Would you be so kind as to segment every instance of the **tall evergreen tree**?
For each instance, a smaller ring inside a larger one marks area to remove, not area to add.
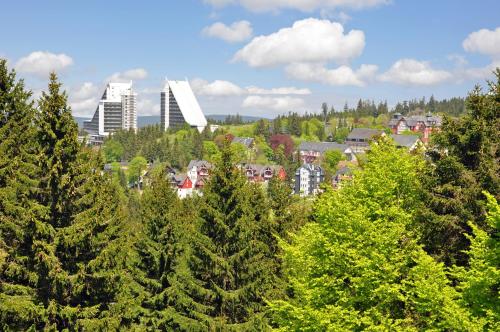
[[[36,327],[36,322],[42,320],[45,316],[45,311],[36,295],[37,276],[31,263],[33,255],[33,251],[30,230],[35,224],[39,224],[45,211],[35,198],[40,173],[37,164],[37,152],[35,118],[35,110],[30,100],[31,92],[26,91],[22,80],[17,81],[15,72],[8,70],[6,60],[0,59],[0,330],[25,330]]]
[[[467,223],[472,220],[481,225],[485,215],[483,189],[499,198],[500,192],[500,135],[500,112],[500,69],[496,69],[497,81],[491,82],[487,93],[483,93],[479,88],[474,89],[467,99],[468,113],[459,119],[452,119],[445,117],[440,132],[434,135],[432,147],[429,151],[430,160],[422,177],[426,195],[427,204],[422,210],[419,217],[424,235],[422,240],[429,252],[450,265],[455,262],[465,264],[467,260],[467,256],[464,251],[469,246],[465,234],[471,234],[471,229]]]
[[[264,313],[264,298],[272,292],[275,266],[269,246],[270,241],[274,241],[272,226],[269,221],[269,212],[261,189],[247,183],[241,171],[235,166],[229,142],[227,139],[222,149],[220,158],[204,191],[202,203],[200,207],[198,232],[191,241],[193,251],[188,264],[190,275],[177,277],[183,281],[185,291],[191,302],[185,301],[184,310],[185,316],[198,321],[198,330],[250,330],[261,329],[265,326]]]

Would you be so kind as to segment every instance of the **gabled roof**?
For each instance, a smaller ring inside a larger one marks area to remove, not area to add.
[[[414,146],[419,140],[419,136],[417,135],[402,135],[392,134],[391,136],[397,146],[410,148]]]
[[[204,166],[210,169],[212,168],[212,164],[207,161],[203,160],[191,160],[187,168],[188,170],[191,169],[196,166],[197,167]]]
[[[352,171],[349,167],[345,166],[341,168],[335,173],[335,176],[344,175],[352,175]]]
[[[338,150],[344,152],[347,148],[348,150],[349,146],[345,144],[341,144],[334,142],[302,142],[299,146],[299,151],[315,151],[321,153],[321,154],[329,150]]]
[[[232,143],[239,143],[243,145],[248,148],[253,144],[254,140],[254,138],[248,137],[234,137],[232,141]]]
[[[383,130],[366,128],[354,128],[348,135],[346,140],[353,140],[360,139],[367,140],[371,139],[375,136],[380,135],[384,132]]]
[[[438,116],[435,116],[429,113],[426,115],[417,115],[405,117],[403,116],[398,118],[394,117],[389,121],[389,126],[396,126],[399,122],[400,121],[405,121],[408,126],[412,127],[416,126],[419,122],[431,127],[434,126],[441,126],[442,122],[442,117]]]
[[[298,168],[296,172],[299,172],[301,168],[302,169],[305,169],[311,172],[316,171],[318,171],[323,172],[323,171],[322,167],[319,166],[314,164],[308,163],[306,163],[302,165],[302,166]]]

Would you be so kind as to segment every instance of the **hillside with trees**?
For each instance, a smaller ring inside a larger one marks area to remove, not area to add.
[[[291,194],[290,183],[274,177],[266,187],[247,182],[238,164],[253,161],[282,165],[289,171],[297,167],[292,151],[301,140],[335,140],[342,137],[344,128],[366,125],[383,128],[388,106],[360,101],[360,111],[333,112],[325,103],[322,114],[288,115],[244,125],[224,125],[213,133],[208,129],[201,133],[186,127],[164,133],[155,125],[132,132],[117,132],[100,148],[92,148],[80,141],[65,89],[55,73],[51,74],[45,92],[36,100],[5,60],[0,60],[0,331],[328,331],[365,330],[376,331],[498,331],[500,327],[500,250],[498,238],[500,223],[500,151],[500,69],[486,91],[475,88],[465,100],[465,110],[459,110],[460,99],[432,105],[447,109],[443,124],[426,149],[409,150],[397,148],[392,140],[382,136],[371,143],[370,150],[351,179],[338,190],[328,186],[317,198],[302,198]],[[178,199],[166,174],[170,167],[185,168],[191,159],[207,159],[214,165],[202,195]],[[250,153],[239,143],[230,144],[233,137],[254,137],[255,147]],[[133,186],[147,164],[155,164],[143,186]],[[118,165],[121,161],[131,162],[126,174]],[[333,165],[339,156],[331,155],[327,157]],[[380,113],[363,114],[367,108]],[[424,101],[423,111],[428,111],[429,103]]]

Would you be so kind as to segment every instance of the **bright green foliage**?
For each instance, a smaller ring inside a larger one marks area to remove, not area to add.
[[[326,178],[331,178],[334,174],[337,169],[337,165],[341,160],[345,159],[344,156],[341,151],[337,150],[329,150],[325,152],[324,157],[322,164],[322,165],[327,173],[328,177]]]
[[[382,140],[372,146],[365,169],[355,174],[355,180],[338,191],[329,191],[318,199],[315,209],[316,223],[307,223],[289,245],[284,243],[284,265],[291,289],[290,300],[270,302],[275,316],[275,321],[283,331],[328,331],[363,330],[379,331],[394,330],[404,331],[435,330],[472,331],[481,329],[459,305],[459,295],[450,285],[442,265],[437,263],[423,251],[416,241],[417,236],[411,231],[413,220],[412,214],[419,204],[419,193],[417,189],[416,173],[421,167],[421,161]]]
[[[485,214],[482,191],[486,190],[499,199],[500,192],[500,161],[499,157],[500,135],[500,69],[497,69],[497,81],[490,83],[489,91],[484,93],[478,88],[474,89],[469,95],[466,101],[468,110],[465,116],[458,119],[445,118],[440,132],[434,136],[434,146],[429,151],[430,161],[422,178],[423,185],[427,194],[425,198],[426,204],[420,213],[419,218],[423,234],[422,240],[427,251],[437,257],[448,265],[455,263],[465,266],[467,259],[465,251],[468,247],[468,241],[464,234],[471,234],[471,229],[467,223],[470,219],[481,225]]]
[[[35,111],[32,104],[29,100],[31,93],[25,90],[23,81],[16,81],[16,76],[13,71],[9,72],[5,60],[0,60],[0,330],[25,330],[43,318],[45,314],[43,308],[36,299],[36,285],[38,276],[27,263],[32,254],[32,250],[29,231],[33,224],[38,223],[45,210],[34,199],[38,182],[36,130],[34,123]]]
[[[116,162],[121,161],[121,159],[124,153],[124,147],[118,140],[110,139],[105,142],[105,143],[103,147],[103,151],[105,156],[106,162]]]
[[[494,197],[486,192],[488,213],[486,218],[486,222],[491,231],[491,235],[471,222],[470,225],[473,230],[473,236],[467,236],[471,243],[470,248],[467,253],[469,257],[469,268],[460,267],[455,269],[454,274],[459,281],[458,289],[462,291],[464,301],[471,310],[474,315],[485,318],[487,322],[487,330],[496,331],[500,330],[500,240],[498,236],[500,228],[500,207]]]
[[[136,156],[138,157],[133,158],[129,164],[128,167],[128,177],[129,183],[134,183],[138,182],[143,172],[146,168],[147,166],[147,162],[145,158],[141,156]]]
[[[197,321],[197,327],[189,326],[182,329],[209,330],[261,330],[265,324],[264,315],[264,298],[272,291],[275,265],[269,245],[274,241],[272,225],[269,221],[269,213],[262,190],[256,186],[247,183],[245,177],[235,165],[230,143],[226,140],[221,153],[221,160],[217,163],[205,190],[199,209],[199,224],[198,231],[191,240],[192,254],[188,262],[189,274],[179,274],[177,278],[182,281],[185,293],[189,296],[190,302],[183,300],[183,312],[186,317]]]

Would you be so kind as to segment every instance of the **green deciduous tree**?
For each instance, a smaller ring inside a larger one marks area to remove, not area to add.
[[[412,230],[414,221],[413,214],[420,203],[416,173],[421,167],[421,163],[417,158],[396,149],[393,145],[380,141],[372,146],[365,169],[355,174],[356,180],[337,191],[329,191],[317,200],[314,213],[316,222],[306,224],[290,244],[284,244],[284,264],[291,290],[291,299],[271,302],[277,325],[284,331],[400,330],[405,331],[430,330],[478,330],[482,327],[460,306],[459,295],[450,285],[442,265],[435,262],[417,243],[418,235]]]

